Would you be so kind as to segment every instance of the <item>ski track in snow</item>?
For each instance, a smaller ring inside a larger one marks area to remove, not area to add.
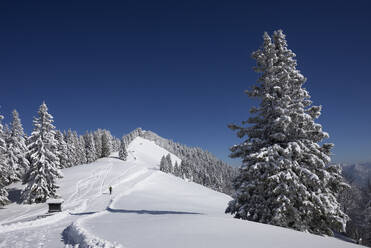
[[[121,244],[115,243],[105,240],[90,233],[83,227],[85,221],[109,213],[105,210],[80,218],[69,226],[65,231],[68,241],[73,244],[71,245],[78,244],[82,247],[100,247],[109,248],[113,247],[117,248],[121,248],[125,247]],[[115,196],[111,199],[106,209],[111,208],[114,204],[115,200],[131,193],[138,184],[142,183],[151,176],[155,172],[145,169],[141,169],[123,180],[112,186],[116,187],[122,184],[129,182],[134,182],[126,190]],[[121,177],[125,175],[131,169],[135,168],[137,166],[131,166]],[[141,180],[134,180],[139,179]]]

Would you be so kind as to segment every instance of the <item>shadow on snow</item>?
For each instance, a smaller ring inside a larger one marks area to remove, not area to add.
[[[202,215],[202,213],[192,212],[174,211],[170,211],[152,210],[135,210],[117,209],[113,209],[109,207],[108,206],[106,210],[113,213],[133,213],[140,214],[159,215],[167,215],[171,214],[178,215]]]
[[[73,213],[70,212],[70,215],[88,215],[98,213],[93,211],[91,212],[87,212]]]

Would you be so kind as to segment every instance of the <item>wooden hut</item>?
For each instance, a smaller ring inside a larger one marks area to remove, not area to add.
[[[48,199],[46,203],[47,203],[49,207],[49,211],[47,212],[51,213],[56,212],[61,212],[62,210],[62,203],[65,201],[61,198],[57,199]]]

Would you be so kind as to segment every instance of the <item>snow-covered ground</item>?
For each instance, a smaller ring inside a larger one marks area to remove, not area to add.
[[[46,204],[23,205],[14,203],[0,210],[0,247],[71,247],[77,244],[81,247],[203,247],[231,247],[235,246],[268,247],[356,247],[356,245],[333,238],[323,237],[272,226],[235,219],[223,213],[230,197],[197,184],[185,181],[170,175],[162,173],[158,169],[161,157],[169,152],[149,141],[138,137],[128,146],[129,156],[126,162],[116,159],[117,153],[109,158],[100,159],[92,164],[83,165],[63,170],[64,178],[59,181],[61,186],[59,193],[64,199],[63,212],[48,216]],[[17,199],[22,185],[11,185],[11,198]],[[109,195],[108,188],[111,184],[114,194]],[[177,160],[180,165],[180,159],[172,155],[172,161]]]

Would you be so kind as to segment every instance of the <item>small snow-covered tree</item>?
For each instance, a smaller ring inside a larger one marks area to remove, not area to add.
[[[1,122],[2,121],[4,117],[0,114],[0,206],[3,206],[9,203],[8,197],[8,193],[5,188],[5,186],[10,183],[9,182],[8,176],[9,172],[7,168],[6,157],[6,144],[4,138],[3,130],[3,126]]]
[[[173,174],[178,177],[181,177],[181,173],[180,168],[177,161],[175,161],[174,170],[173,169]]]
[[[167,154],[165,158],[166,158],[167,162],[167,172],[169,173],[173,173],[173,167],[170,153],[168,154]]]
[[[7,151],[8,165],[13,172],[13,176],[9,179],[12,181],[17,181],[21,179],[29,168],[29,162],[26,157],[28,150],[26,144],[26,140],[24,132],[18,112],[15,110],[12,112],[13,118],[7,137]]]
[[[162,156],[160,163],[160,170],[166,173],[169,173],[174,174],[174,170],[173,168],[171,159],[170,154],[165,155],[167,156]]]
[[[168,171],[168,167],[167,165],[168,163],[165,157],[166,156],[162,156],[161,158],[160,165],[160,171],[167,173]]]
[[[121,141],[121,143],[119,151],[119,158],[122,160],[126,161],[128,155],[127,148],[124,138],[124,136]]]
[[[22,192],[21,197],[23,203],[28,203],[28,204],[45,202],[49,198],[53,198],[57,197],[56,191],[58,187],[56,181],[58,177],[62,177],[62,172],[57,168],[59,167],[58,148],[58,143],[55,137],[55,128],[53,124],[53,117],[48,112],[48,108],[44,102],[39,108],[38,115],[34,120],[34,129],[29,139],[29,147],[31,162],[29,171],[27,174],[27,185]]]
[[[242,165],[234,182],[236,193],[225,212],[233,214],[237,218],[292,228],[297,230],[320,234],[334,235],[332,230],[344,230],[348,217],[343,212],[336,198],[338,193],[346,186],[342,179],[339,166],[330,165],[330,151],[334,144],[325,143],[321,147],[318,143],[330,136],[322,130],[322,126],[313,121],[320,116],[321,107],[313,106],[308,93],[302,86],[307,80],[296,68],[295,54],[288,48],[284,33],[280,30],[273,33],[273,42],[270,36],[265,32],[263,47],[252,54],[257,63],[255,71],[261,75],[256,86],[246,94],[261,101],[259,107],[253,107],[249,112],[254,115],[242,124],[248,124],[248,126],[229,125],[232,130],[237,130],[238,137],[242,138],[248,136],[246,140],[231,148],[231,158],[242,158]]]

